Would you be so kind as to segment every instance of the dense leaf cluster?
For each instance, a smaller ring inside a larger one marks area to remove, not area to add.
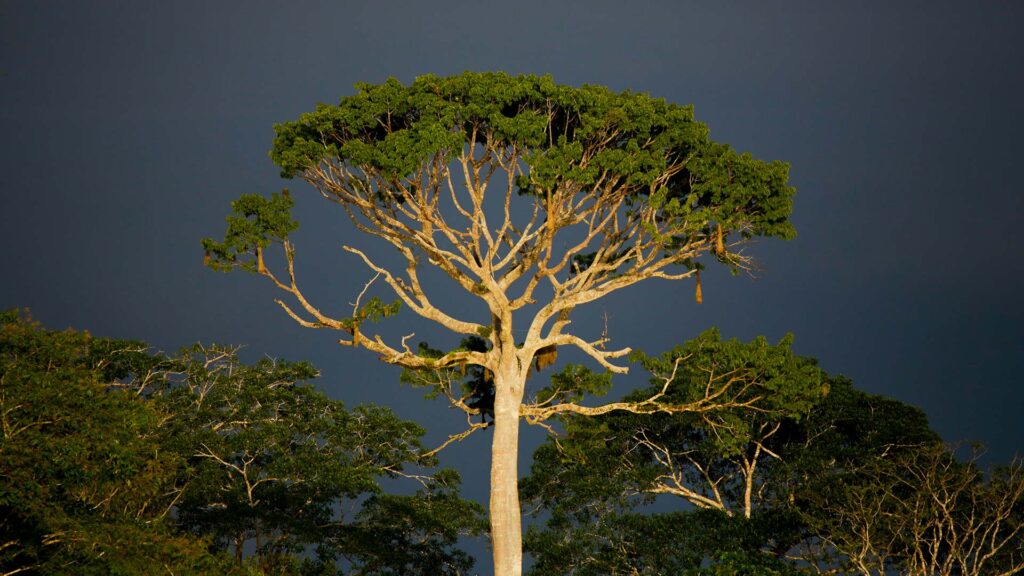
[[[262,252],[271,242],[280,243],[298,228],[298,222],[291,219],[290,210],[294,205],[294,201],[286,190],[268,198],[255,194],[243,195],[232,203],[232,215],[226,218],[228,226],[223,243],[204,238],[202,244],[206,253],[207,264],[216,270],[227,271],[237,266],[250,272],[258,272],[263,265]],[[252,261],[239,261],[238,256],[242,254],[258,254],[257,259]]]
[[[11,311],[0,317],[0,530],[0,571],[12,574],[22,570],[42,574],[93,575],[146,573],[154,567],[177,574],[214,574],[225,566],[222,558],[208,553],[208,540],[175,530],[167,515],[183,461],[180,455],[163,447],[158,430],[166,413],[132,393],[110,390],[111,382],[130,377],[132,368],[150,369],[159,363],[145,355],[142,343],[98,340],[86,333],[45,331]]]
[[[426,472],[437,462],[423,456],[420,427],[376,406],[362,406],[349,410],[304,383],[318,375],[310,364],[265,359],[249,366],[240,362],[233,348],[195,346],[174,357],[152,354],[143,343],[92,338],[88,333],[47,331],[9,311],[0,327],[0,414],[4,432],[0,444],[0,571],[28,570],[43,574],[146,574],[157,568],[177,574],[368,574],[464,574],[474,560],[456,547],[458,537],[486,530],[481,507],[458,498],[459,476],[452,471]],[[380,483],[384,478],[416,478],[420,490],[409,496],[385,494]]]
[[[542,446],[535,454],[530,476],[522,482],[524,504],[547,520],[529,529],[525,545],[536,560],[533,575],[661,574],[730,575],[853,573],[867,575],[1012,574],[1024,567],[1024,468],[1019,461],[985,475],[971,459],[965,462],[941,442],[921,411],[894,400],[857,391],[848,379],[823,373],[814,361],[790,353],[790,336],[774,346],[760,338],[748,343],[722,340],[711,330],[660,357],[636,357],[657,376],[670,371],[677,358],[686,358],[662,402],[682,401],[708,382],[709,373],[734,374],[753,369],[756,383],[742,394],[757,401],[749,405],[703,414],[648,414],[612,413],[597,417],[564,417],[565,435]],[[662,388],[664,380],[656,376],[650,389],[636,391],[631,397],[641,399]]]
[[[550,76],[467,73],[451,77],[421,76],[407,86],[392,78],[380,85],[359,84],[355,95],[343,97],[336,106],[322,105],[294,121],[275,126],[277,134],[271,156],[287,178],[299,175],[322,162],[339,162],[382,177],[380,201],[403,202],[401,194],[386,184],[413,174],[433,158],[452,159],[470,145],[521,149],[525,170],[515,181],[521,193],[542,194],[564,185],[583,191],[609,178],[634,192],[634,201],[656,203],[665,219],[684,219],[695,210],[708,210],[705,219],[760,235],[792,237],[795,232],[787,219],[791,211],[793,189],[787,186],[788,166],[779,162],[766,163],[710,140],[707,126],[694,120],[692,107],[673,104],[642,93],[612,91],[602,86],[586,85],[579,88],[556,84]],[[653,186],[672,164],[684,167],[661,185]]]

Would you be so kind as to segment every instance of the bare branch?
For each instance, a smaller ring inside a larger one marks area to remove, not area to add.
[[[680,357],[675,360],[672,372],[661,379],[665,382],[660,390],[645,400],[633,402],[614,402],[595,407],[583,406],[575,403],[567,402],[547,406],[543,404],[530,404],[521,406],[521,415],[532,425],[560,414],[569,413],[587,416],[597,416],[616,411],[623,411],[638,414],[649,414],[662,413],[666,414],[689,413],[702,414],[730,408],[743,408],[759,410],[758,405],[762,397],[756,396],[740,399],[753,384],[736,371],[709,378],[709,384],[703,397],[693,401],[680,404],[661,402],[675,378],[679,365],[687,357]],[[717,387],[712,388],[710,382],[718,382]],[[730,396],[726,396],[730,391],[734,391]]]
[[[491,424],[480,422],[482,423],[471,423],[469,429],[454,435],[450,435],[448,439],[443,444],[432,450],[424,453],[424,457],[430,457],[435,455],[454,442],[460,442],[469,436],[475,431],[489,427]]]
[[[486,327],[479,324],[461,321],[447,315],[432,305],[418,288],[418,281],[409,289],[387,270],[373,263],[363,251],[345,245],[343,249],[360,257],[368,267],[384,277],[385,281],[395,292],[404,303],[417,314],[425,318],[433,321],[457,333],[466,334],[477,334]]]

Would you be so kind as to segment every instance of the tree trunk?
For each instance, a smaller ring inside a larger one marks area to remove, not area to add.
[[[521,513],[518,494],[518,440],[520,420],[519,411],[525,385],[525,374],[518,368],[518,362],[514,358],[510,366],[504,366],[495,375],[495,399],[490,490],[490,512],[491,536],[496,576],[520,576],[522,572],[522,546]]]

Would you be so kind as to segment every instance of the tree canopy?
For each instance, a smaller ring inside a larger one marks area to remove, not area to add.
[[[417,272],[424,262],[440,268],[469,293],[486,300],[494,313],[515,311],[534,303],[536,285],[547,282],[555,294],[531,322],[528,342],[538,339],[547,321],[646,277],[690,277],[699,266],[696,257],[709,250],[725,263],[741,267],[749,261],[737,251],[743,240],[754,235],[790,238],[796,233],[788,220],[794,190],[787,185],[788,167],[781,162],[762,162],[709,139],[707,127],[694,120],[692,108],[633,92],[616,93],[600,86],[569,87],[555,84],[550,77],[510,76],[500,73],[469,73],[452,77],[421,76],[407,86],[393,79],[380,85],[358,84],[358,93],[278,126],[271,156],[287,178],[301,176],[342,208],[360,230],[393,246],[406,259],[405,277],[378,267],[362,249],[345,247],[383,277],[406,307],[460,334],[489,337],[495,324],[454,318],[433,306]],[[237,267],[265,274],[296,299],[307,320],[283,305],[305,325],[358,331],[361,315],[332,318],[301,297],[289,256],[295,251],[287,236],[299,226],[288,214],[293,202],[288,192],[270,198],[246,194],[236,202],[224,241],[203,240],[211,266],[222,270]],[[374,338],[349,341],[383,354],[386,360],[414,368],[435,367],[438,363],[420,361],[412,351],[388,346]],[[289,260],[289,281],[282,282],[264,263],[263,251],[272,243],[282,243]],[[561,320],[535,348],[556,344],[580,344],[600,361],[616,357],[560,333],[566,322]],[[444,357],[441,366],[463,363],[490,364],[481,352]],[[511,208],[516,195],[526,197],[533,209],[523,212]],[[510,288],[519,279],[525,281],[516,295]],[[668,272],[674,264],[685,267],[681,273]]]
[[[564,415],[565,435],[548,441],[535,454],[531,475],[523,481],[522,492],[530,509],[546,518],[545,524],[532,526],[525,541],[536,562],[531,573],[538,575],[659,574],[845,574],[910,576],[1012,574],[1024,569],[1024,468],[1019,461],[984,472],[977,465],[977,456],[964,460],[931,429],[923,412],[898,401],[858,391],[848,379],[823,372],[814,360],[791,353],[789,336],[774,346],[760,338],[748,343],[720,340],[716,331],[709,331],[658,358],[643,357],[645,365],[657,372],[684,356],[690,369],[675,374],[681,381],[667,389],[686,395],[704,384],[708,372],[730,374],[749,369],[760,375],[741,397],[750,400],[745,409],[722,409],[706,414],[695,413],[636,415],[617,411],[593,418]],[[632,395],[644,398],[665,385],[657,376],[651,390],[639,390]],[[648,507],[658,497],[658,513]]]
[[[0,574],[23,572],[72,575],[141,574],[155,567],[178,574],[204,574],[231,567],[207,552],[207,540],[175,532],[169,515],[183,458],[173,451],[163,449],[157,432],[166,412],[133,394],[109,390],[112,383],[131,375],[131,366],[147,369],[159,364],[145,354],[146,347],[139,342],[96,339],[82,332],[44,330],[10,310],[0,316],[0,552]]]
[[[420,441],[423,429],[377,406],[360,406],[350,410],[305,383],[319,374],[309,363],[267,359],[251,364],[241,363],[234,348],[197,345],[174,357],[153,353],[141,342],[95,338],[84,332],[46,330],[12,312],[4,312],[0,332],[0,574],[143,574],[158,569],[178,574],[462,574],[472,566],[474,560],[456,546],[459,536],[481,534],[486,526],[480,506],[458,498],[459,477],[452,470],[431,471],[437,461],[423,453]],[[419,487],[415,494],[403,495],[385,493],[382,481],[390,477]]]
[[[697,301],[701,301],[700,258],[708,253],[735,271],[752,265],[742,246],[753,236],[792,238],[795,232],[789,221],[793,190],[788,184],[788,166],[780,162],[763,162],[710,139],[707,127],[695,120],[692,109],[636,92],[617,93],[600,86],[571,87],[557,84],[549,77],[469,72],[452,77],[422,76],[406,86],[393,78],[379,85],[357,84],[357,93],[277,126],[271,157],[287,178],[300,176],[327,199],[339,205],[355,228],[395,249],[403,264],[389,267],[369,248],[343,246],[369,268],[372,276],[350,312],[324,311],[305,296],[297,281],[290,195],[244,196],[234,203],[225,240],[203,240],[209,265],[219,270],[239,268],[263,275],[292,298],[276,302],[300,325],[348,332],[340,343],[375,351],[382,360],[411,370],[443,371],[477,365],[494,379],[491,523],[497,571],[514,575],[521,572],[521,527],[516,484],[519,419],[537,424],[565,412],[598,414],[570,392],[540,399],[524,399],[526,376],[550,362],[561,346],[575,346],[608,371],[622,373],[629,369],[615,361],[629,354],[630,348],[608,349],[608,334],[591,339],[568,331],[574,309],[648,279],[696,280]],[[396,314],[398,304],[454,333],[459,338],[479,336],[488,342],[476,349],[459,346],[439,354],[421,354],[405,340],[390,343],[369,331],[365,321]],[[487,318],[461,317],[437,304],[438,287],[421,282],[423,266],[437,268],[468,294],[486,304]],[[378,277],[399,297],[393,306],[361,298]],[[274,243],[283,248],[284,268],[268,266],[263,252]],[[471,415],[480,413],[477,396],[471,404],[464,395],[454,404]],[[693,407],[661,404],[659,409],[683,411]],[[649,402],[632,406],[639,412],[656,406]],[[472,424],[457,440],[481,427]]]

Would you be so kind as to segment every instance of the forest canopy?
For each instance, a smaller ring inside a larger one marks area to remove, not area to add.
[[[459,536],[482,534],[486,526],[481,506],[458,498],[459,477],[453,470],[436,470],[436,459],[425,456],[419,439],[425,430],[376,405],[348,409],[307,383],[319,374],[309,363],[266,359],[247,365],[239,360],[236,348],[196,345],[172,356],[152,352],[143,342],[96,338],[85,332],[48,330],[12,310],[0,317],[0,411],[3,433],[0,452],[0,574],[151,574],[154,566],[173,574],[463,574],[474,560],[457,546]],[[381,485],[388,478],[405,481],[406,495],[387,494]]]
[[[356,575],[465,574],[474,563],[459,537],[485,534],[487,521],[481,506],[458,498],[458,475],[441,469],[420,444],[421,427],[374,405],[348,409],[308,385],[318,374],[308,363],[268,359],[242,364],[235,348],[195,345],[175,355],[155,354],[142,342],[96,338],[85,332],[48,330],[10,310],[0,316],[0,569],[3,574],[147,574],[155,564],[176,574]],[[704,414],[641,414],[614,411],[597,417],[561,416],[563,433],[540,447],[522,487],[525,509],[542,515],[528,527],[526,545],[535,575],[663,574],[722,575],[862,574],[1009,576],[1024,570],[1024,466],[1017,461],[983,470],[976,448],[943,444],[919,409],[856,389],[848,379],[826,373],[813,360],[793,354],[789,336],[778,342],[726,340],[711,330],[661,355],[634,357],[652,373],[652,389],[631,393],[644,398],[665,385],[657,375],[681,357],[690,359],[665,402],[696,393],[710,368],[726,373],[757,371],[764,387],[747,387],[739,397],[746,405]],[[570,365],[551,379],[602,377]],[[385,477],[411,485],[402,495],[383,491]]]

